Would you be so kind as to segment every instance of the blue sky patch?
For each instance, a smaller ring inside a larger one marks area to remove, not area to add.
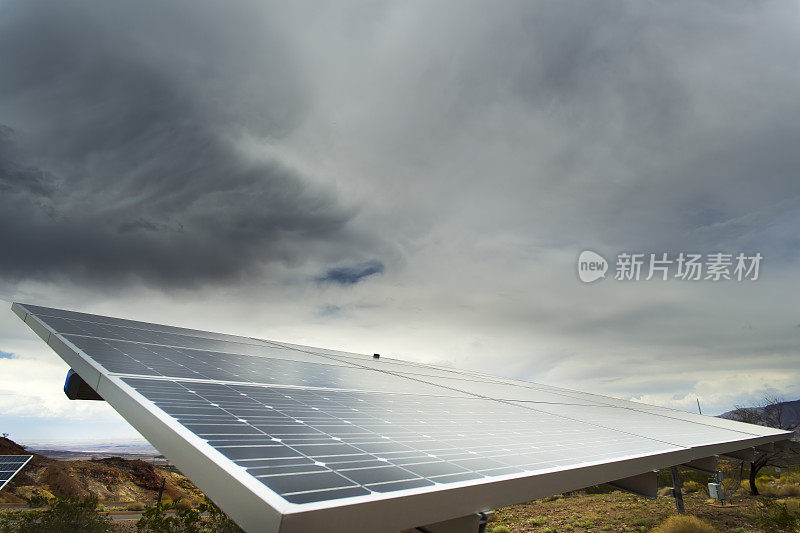
[[[324,275],[317,279],[318,281],[335,283],[341,285],[353,285],[370,276],[381,273],[385,270],[384,264],[377,260],[371,260],[348,267],[338,267],[327,270]]]

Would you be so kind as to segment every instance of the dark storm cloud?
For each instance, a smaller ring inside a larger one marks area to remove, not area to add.
[[[797,168],[800,164],[800,151],[792,148],[800,134],[800,105],[795,95],[800,85],[796,6],[779,2],[736,2],[723,5],[711,2],[565,2],[504,2],[502,9],[485,9],[486,3],[425,3],[426,9],[408,8],[385,33],[400,37],[378,46],[385,69],[363,75],[365,80],[381,84],[369,116],[375,118],[366,142],[384,141],[400,170],[414,161],[413,173],[448,201],[434,204],[436,221],[460,209],[471,215],[461,217],[479,227],[482,214],[501,232],[521,228],[541,246],[577,248],[604,243],[618,250],[627,248],[763,250],[775,259],[796,260],[800,249],[794,228],[800,220]],[[427,174],[443,168],[435,181]]]
[[[312,257],[326,261],[320,243],[347,241],[347,226],[352,213],[327,192],[307,185],[303,175],[279,160],[245,154],[237,145],[236,138],[281,139],[301,121],[306,100],[305,81],[277,28],[257,11],[211,3],[134,3],[122,5],[103,2],[11,2],[0,4],[0,250],[0,276],[10,280],[66,278],[104,282],[138,278],[163,286],[188,285],[204,280],[223,280],[253,270],[273,260],[296,264]]]
[[[353,266],[332,268],[326,271],[325,274],[318,278],[318,282],[327,282],[342,285],[353,285],[361,281],[370,276],[384,272],[385,267],[380,261],[374,260],[370,260]]]

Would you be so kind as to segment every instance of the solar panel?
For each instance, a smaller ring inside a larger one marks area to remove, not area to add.
[[[12,479],[28,462],[32,457],[32,455],[0,455],[0,490],[2,490]]]
[[[636,475],[698,459],[787,439],[790,433],[585,393],[454,369],[371,356],[25,305],[14,304],[13,310],[63,358],[100,395],[246,530],[271,531],[390,531],[437,522],[483,510]]]

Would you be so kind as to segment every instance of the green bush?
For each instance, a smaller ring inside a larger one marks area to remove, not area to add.
[[[40,511],[16,512],[6,513],[0,516],[0,533],[50,533],[54,532],[67,533],[104,533],[112,531],[110,520],[106,514],[99,509],[97,497],[90,496],[84,499],[70,498],[58,498],[47,501],[47,509]]]
[[[241,529],[211,501],[207,499],[195,509],[187,505],[178,505],[174,507],[170,504],[151,506],[146,506],[141,517],[136,524],[137,532],[144,533],[243,533]],[[202,514],[208,514],[204,518]]]
[[[780,503],[767,499],[761,499],[756,521],[761,528],[768,533],[789,532],[796,532],[800,526],[800,513],[790,512],[785,503]]]
[[[207,532],[226,533],[245,533],[242,529],[216,506],[212,501],[207,499],[200,504],[198,508],[201,512],[209,514],[206,520]]]
[[[141,533],[145,532],[160,533],[201,533],[201,522],[202,518],[200,512],[194,509],[180,509],[173,513],[166,513],[172,509],[171,503],[162,505],[146,506],[145,507],[141,517],[136,523],[137,531]]]
[[[46,506],[50,501],[50,499],[39,494],[34,494],[29,498],[28,503],[30,508],[37,508]]]

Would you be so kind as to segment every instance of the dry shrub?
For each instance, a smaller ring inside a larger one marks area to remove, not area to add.
[[[688,515],[673,515],[661,524],[655,527],[651,533],[717,533],[717,530],[710,524],[694,516]]]
[[[780,479],[781,483],[800,484],[800,471],[796,471],[794,472],[786,472],[781,474]]]
[[[198,503],[196,500],[188,498],[181,498],[174,502],[174,508],[182,510],[188,510],[192,509],[196,507]]]
[[[700,483],[693,481],[687,481],[687,482],[683,484],[683,491],[686,493],[692,493],[697,492],[701,489],[702,485]]]
[[[800,500],[792,499],[787,499],[783,501],[786,505],[788,510],[795,513],[800,514]]]
[[[776,483],[757,483],[756,484],[759,491],[760,495],[764,496],[786,498],[784,497],[800,496],[800,486],[791,484],[783,485]]]
[[[794,497],[800,497],[800,485],[787,484],[785,485],[779,485],[774,488],[774,495],[781,498]]]
[[[126,505],[126,509],[132,511],[140,511],[144,510],[145,505],[141,502],[132,502]]]
[[[766,477],[759,477],[756,481],[756,486],[760,495],[764,496],[784,498],[791,497],[800,497],[800,485],[791,481],[793,477],[788,476],[777,479]],[[749,492],[750,488],[748,479],[741,482],[741,490]]]

